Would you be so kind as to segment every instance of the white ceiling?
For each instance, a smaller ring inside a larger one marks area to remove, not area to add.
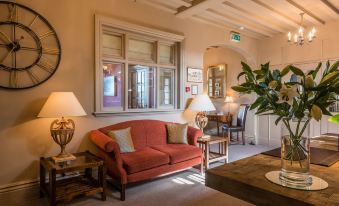
[[[271,37],[279,33],[284,33],[298,28],[300,23],[300,13],[305,13],[304,18],[304,26],[321,25],[326,24],[326,22],[339,20],[339,0],[133,0],[139,3],[143,3],[164,11],[171,13],[179,18],[187,18],[222,28],[228,28],[234,31],[240,32],[247,36],[259,39],[266,37]],[[239,29],[244,26],[244,29]]]

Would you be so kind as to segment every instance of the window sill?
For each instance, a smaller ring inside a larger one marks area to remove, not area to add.
[[[93,112],[93,115],[96,117],[103,117],[128,116],[137,116],[135,115],[141,116],[145,116],[161,114],[179,114],[183,112],[185,110],[179,109],[175,109],[177,110],[170,110],[162,111],[160,110],[156,111],[139,111],[117,112]]]

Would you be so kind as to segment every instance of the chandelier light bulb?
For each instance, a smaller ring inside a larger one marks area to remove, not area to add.
[[[294,34],[294,42],[297,43],[298,41],[298,35],[296,34]]]
[[[287,35],[288,36],[288,40],[290,43],[292,36],[291,31],[290,33],[289,31]]]
[[[315,36],[316,38],[316,30],[314,26],[311,31],[314,39]]]
[[[309,32],[308,37],[308,41],[311,42],[312,42],[313,38],[313,33],[311,32]]]

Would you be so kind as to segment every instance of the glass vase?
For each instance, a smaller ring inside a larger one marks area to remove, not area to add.
[[[312,179],[310,175],[310,149],[309,128],[308,121],[304,121],[296,122],[291,121],[287,126],[283,124],[283,129],[281,141],[281,166],[280,179],[283,185],[291,187],[307,187],[312,185]]]

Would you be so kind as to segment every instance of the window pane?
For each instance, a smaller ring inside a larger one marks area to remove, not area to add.
[[[165,64],[172,64],[170,65],[174,64],[174,56],[173,58],[174,51],[174,47],[169,45],[164,45],[160,44],[159,47],[159,57],[160,63]]]
[[[104,63],[103,66],[103,107],[122,107],[122,77],[122,73],[124,66],[124,64],[118,63]]]
[[[118,57],[116,56],[121,57],[123,56],[122,44],[123,46],[123,39],[121,35],[117,35],[105,32],[104,32],[102,41],[104,42],[102,43],[103,49],[103,55],[106,56],[111,57],[109,56]]]
[[[128,76],[128,109],[134,109],[139,108],[137,109],[155,108],[155,68],[141,65],[129,65]]]
[[[152,42],[150,42],[139,40],[130,39],[129,41],[129,45],[128,52],[129,58],[140,60],[150,61],[154,61],[155,52],[154,49],[154,43]]]
[[[160,69],[159,90],[159,96],[160,106],[166,106],[173,105],[173,101],[174,83],[174,71],[170,69]]]

